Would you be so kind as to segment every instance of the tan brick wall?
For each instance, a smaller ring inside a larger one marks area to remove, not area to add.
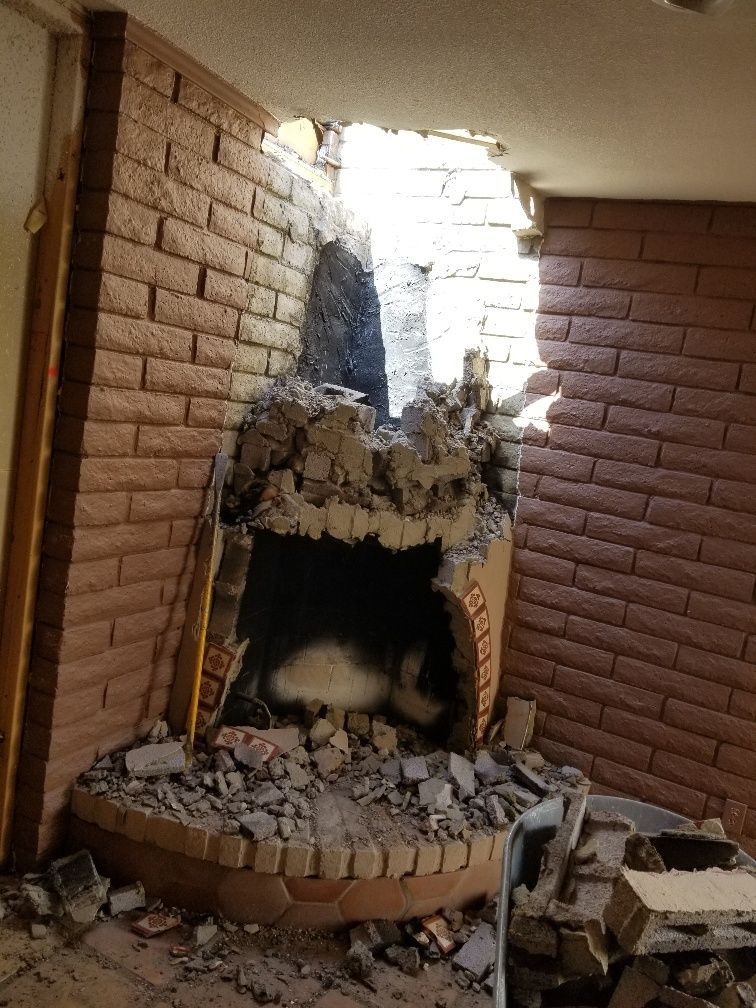
[[[312,218],[323,209],[308,184],[261,150],[261,128],[128,41],[109,35],[108,22],[96,19],[67,331],[17,807],[16,850],[22,863],[53,848],[61,840],[71,784],[98,756],[132,741],[166,710],[194,562],[195,533],[215,452],[235,448],[235,431],[244,409],[271,379],[294,364],[317,240]]]
[[[583,767],[601,791],[639,797],[697,818],[722,815],[727,799],[748,806],[741,843],[756,850],[756,397],[756,211],[755,207],[551,200],[547,204],[536,342],[539,367],[526,390],[534,419],[524,427],[509,642],[503,681],[505,691],[538,699],[538,742],[546,757]]]

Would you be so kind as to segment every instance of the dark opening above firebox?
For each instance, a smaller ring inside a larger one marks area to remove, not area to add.
[[[326,535],[319,540],[257,531],[237,629],[237,638],[250,640],[242,668],[226,704],[223,722],[245,724],[254,715],[253,697],[264,701],[272,711],[294,710],[316,698],[345,710],[391,714],[403,721],[415,723],[440,740],[448,737],[456,691],[452,660],[453,640],[442,596],[432,590],[431,581],[439,569],[440,546],[422,545],[395,553],[368,539],[351,546]]]

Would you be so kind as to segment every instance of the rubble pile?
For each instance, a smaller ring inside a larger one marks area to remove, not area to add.
[[[354,542],[373,534],[387,548],[397,549],[440,539],[444,549],[465,541],[476,529],[477,510],[488,505],[483,530],[493,525],[488,538],[501,534],[504,509],[488,495],[481,469],[491,458],[499,439],[491,425],[482,419],[492,390],[487,378],[488,361],[475,350],[465,354],[463,381],[449,385],[428,382],[403,409],[399,429],[389,425],[375,428],[376,413],[362,394],[339,386],[322,385],[315,388],[298,378],[283,378],[249,411],[239,437],[241,459],[233,465],[232,484],[224,500],[224,520],[243,527],[268,529],[281,534],[301,534],[317,539],[325,532],[338,539]]]
[[[220,833],[245,835],[256,841],[274,837],[319,846],[318,802],[327,807],[332,793],[349,800],[355,827],[368,822],[371,836],[379,841],[384,833],[443,841],[502,831],[521,813],[546,797],[589,785],[577,768],[551,766],[537,752],[511,749],[502,741],[478,752],[473,758],[433,748],[431,743],[411,727],[389,725],[383,717],[339,710],[315,700],[304,710],[304,723],[285,717],[268,730],[247,726],[210,729],[204,747],[197,746],[191,765],[186,767],[182,740],[170,738],[165,722],[157,722],[146,739],[128,751],[108,755],[80,777],[78,785],[96,795]]]
[[[614,812],[587,810],[584,794],[566,795],[564,817],[553,838],[545,846],[538,878],[531,890],[522,885],[513,890],[508,939],[507,982],[516,1002],[526,1008],[554,1005],[606,1006],[610,1008],[658,1008],[754,1008],[756,997],[756,872],[737,862],[738,845],[726,838],[718,819],[662,830],[655,834],[639,833],[630,820]]]

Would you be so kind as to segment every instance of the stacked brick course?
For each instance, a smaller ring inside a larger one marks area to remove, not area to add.
[[[124,38],[125,17],[96,16],[69,315],[22,762],[19,780],[16,849],[22,863],[60,842],[72,780],[99,755],[131,741],[167,708],[194,561],[194,540],[214,454],[222,447],[232,448],[240,414],[270,380],[293,365],[314,259],[312,218],[321,204],[309,186],[261,150],[262,128]]]
[[[530,382],[528,401],[544,396],[546,423],[528,425],[523,438],[509,644],[504,666],[503,687],[511,693],[536,697],[540,706],[539,743],[547,757],[581,766],[600,790],[643,798],[695,817],[726,815],[731,828],[753,852],[756,847],[756,411],[756,208],[686,204],[643,204],[582,200],[550,200],[543,248],[537,344],[542,366]]]

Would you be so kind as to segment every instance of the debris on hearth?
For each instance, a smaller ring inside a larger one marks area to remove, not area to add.
[[[566,795],[562,823],[543,848],[540,871],[532,890],[520,885],[513,890],[508,935],[507,983],[515,1003],[527,1008],[579,1006],[702,1008],[755,1008],[756,998],[756,871],[737,862],[738,846],[709,820],[700,827],[692,823],[650,834],[638,833],[630,819],[610,811],[586,810],[586,796],[575,792]]]
[[[513,750],[500,741],[469,756],[438,749],[412,727],[388,724],[383,717],[343,711],[314,700],[305,710],[303,723],[288,715],[267,730],[243,726],[225,726],[209,731],[204,745],[198,744],[190,767],[165,759],[162,774],[143,775],[143,766],[158,767],[150,739],[126,752],[113,753],[106,766],[97,765],[79,778],[78,787],[133,807],[222,833],[243,835],[258,841],[273,837],[318,845],[315,803],[330,788],[352,801],[356,816],[381,809],[387,820],[407,836],[448,841],[504,829],[523,811],[546,797],[589,785],[578,769],[550,766],[537,752]],[[165,737],[157,745],[181,748],[181,741]],[[146,762],[139,758],[141,750],[149,751]]]

